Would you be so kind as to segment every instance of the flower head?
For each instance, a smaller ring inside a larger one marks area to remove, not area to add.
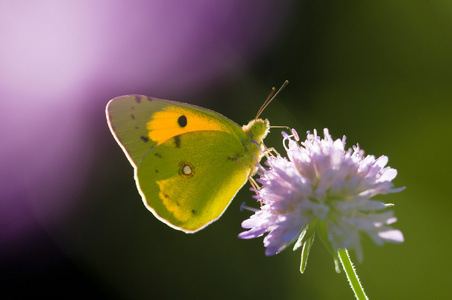
[[[293,130],[291,136],[283,133],[288,158],[269,156],[266,163],[268,168],[260,167],[260,178],[256,181],[262,185],[255,197],[262,203],[261,208],[241,224],[247,230],[239,234],[240,238],[247,239],[256,238],[268,232],[264,239],[265,253],[269,255],[277,254],[296,240],[294,250],[301,246],[308,251],[316,232],[335,258],[339,249],[354,250],[359,260],[362,260],[362,251],[360,243],[360,234],[366,234],[378,245],[388,242],[403,243],[403,236],[401,232],[390,227],[396,220],[392,211],[386,210],[389,205],[377,200],[372,200],[373,196],[401,191],[405,188],[394,189],[391,181],[396,177],[397,173],[395,169],[386,166],[388,159],[385,155],[377,158],[371,155],[365,156],[359,145],[345,151],[345,138],[333,140],[327,129],[324,129],[324,139],[320,138],[314,129],[314,134],[308,133],[305,142],[298,143],[298,134]]]

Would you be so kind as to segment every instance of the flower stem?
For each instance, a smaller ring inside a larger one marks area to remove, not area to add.
[[[338,251],[338,255],[342,264],[344,270],[346,274],[351,287],[354,292],[356,299],[361,300],[368,299],[367,295],[366,295],[357,275],[354,267],[352,263],[348,254],[348,251],[345,249],[341,249],[339,250]]]

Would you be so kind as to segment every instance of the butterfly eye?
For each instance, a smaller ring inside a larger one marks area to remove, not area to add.
[[[194,169],[191,164],[185,162],[181,162],[180,165],[179,174],[182,176],[187,178],[193,176],[194,172]]]

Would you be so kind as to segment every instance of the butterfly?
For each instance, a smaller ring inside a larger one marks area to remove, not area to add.
[[[159,220],[174,228],[190,234],[202,229],[219,218],[226,209],[238,191],[256,171],[256,166],[264,154],[265,148],[263,141],[269,131],[270,125],[268,120],[256,118],[242,127],[233,121],[214,111],[193,105],[174,101],[158,99],[140,95],[130,95],[114,98],[106,105],[106,114],[109,127],[114,137],[123,150],[134,169],[134,177],[144,204]],[[258,114],[262,111],[271,100],[269,96]]]

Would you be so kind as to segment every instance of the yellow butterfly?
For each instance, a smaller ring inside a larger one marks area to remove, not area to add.
[[[109,128],[134,168],[135,180],[145,206],[161,221],[176,229],[189,233],[199,231],[220,217],[239,190],[256,171],[256,165],[262,157],[264,152],[263,140],[269,131],[269,121],[256,118],[243,127],[218,113],[194,105],[136,95],[116,97],[107,104],[106,112]],[[271,101],[270,96],[260,111]]]

